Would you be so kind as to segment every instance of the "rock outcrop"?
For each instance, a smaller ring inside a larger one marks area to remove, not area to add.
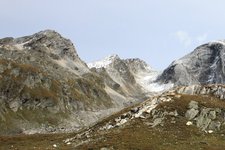
[[[195,85],[184,87],[180,87],[176,88],[177,92],[177,93],[181,94],[196,95],[212,95],[221,99],[225,99],[225,86],[220,84],[216,85],[207,85],[203,86],[199,85]]]
[[[223,116],[225,112],[224,109],[218,108],[205,108],[207,107],[199,108],[198,106],[198,102],[194,101],[191,101],[189,104],[189,111],[188,109],[185,115],[187,119],[195,123],[191,123],[194,124],[201,129],[205,131],[208,129],[208,131],[216,131],[220,130],[222,123],[224,123],[224,116]]]

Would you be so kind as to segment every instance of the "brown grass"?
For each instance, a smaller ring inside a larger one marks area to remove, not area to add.
[[[4,137],[0,138],[0,149],[7,149],[13,144],[15,148],[22,149],[34,149],[35,146],[37,150],[38,149],[53,149],[52,145],[57,144],[59,149],[98,150],[103,147],[112,148],[120,150],[172,150],[176,149],[189,150],[191,149],[196,150],[200,149],[209,150],[223,150],[225,146],[225,137],[221,134],[225,134],[224,131],[218,132],[211,134],[207,134],[200,130],[194,126],[186,126],[187,120],[183,117],[181,115],[175,118],[176,123],[172,124],[170,121],[171,117],[167,117],[164,126],[159,126],[152,128],[144,123],[153,121],[149,118],[144,120],[140,119],[135,119],[128,123],[124,126],[117,128],[112,129],[108,131],[101,131],[97,129],[110,120],[122,113],[130,109],[130,107],[110,117],[105,119],[101,122],[91,128],[93,132],[91,135],[90,142],[81,145],[75,148],[74,145],[65,145],[62,141],[69,137],[74,137],[77,133],[69,134],[43,135],[22,136],[12,137]],[[212,97],[192,96],[186,95],[182,95],[181,99],[175,99],[174,101],[165,103],[160,105],[157,109],[162,109],[173,110],[177,109],[178,113],[182,113],[187,107],[190,101],[193,100],[198,101],[200,106],[215,107],[225,108],[224,101]],[[88,140],[85,137],[81,140]]]
[[[143,122],[151,122],[151,119],[144,120],[138,119],[132,121],[123,127],[113,129],[108,132],[96,132],[93,138],[94,140],[89,143],[81,145],[78,149],[91,149],[96,150],[102,147],[106,147],[110,148],[128,150],[132,149],[137,150],[154,150],[163,149],[167,150],[182,149],[186,150],[192,149],[223,150],[225,145],[224,138],[221,134],[225,134],[223,130],[219,132],[211,134],[207,134],[202,131],[195,126],[186,126],[186,122],[189,121],[183,116],[187,110],[188,105],[191,100],[198,101],[200,107],[202,106],[210,108],[225,108],[225,101],[209,96],[198,96],[182,95],[182,97],[178,99],[178,98],[173,101],[163,103],[158,106],[157,109],[161,109],[169,111],[177,110],[180,115],[175,118],[176,123],[174,124],[171,123],[171,117],[166,117],[165,121],[164,126],[158,126],[154,128],[149,127]]]

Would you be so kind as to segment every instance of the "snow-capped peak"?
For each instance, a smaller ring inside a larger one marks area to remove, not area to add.
[[[110,55],[101,60],[90,63],[87,64],[89,68],[104,68],[110,64],[117,59],[120,59],[118,55],[114,54],[112,55]]]

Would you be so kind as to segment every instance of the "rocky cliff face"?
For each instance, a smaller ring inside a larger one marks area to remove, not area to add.
[[[147,63],[140,59],[136,58],[134,59],[126,59],[124,60],[129,69],[132,73],[136,81],[142,88],[146,93],[149,93],[149,95],[153,95],[154,92],[156,92],[156,93],[165,91],[173,87],[173,84],[162,84],[158,82],[157,81],[158,76],[161,74],[160,72],[155,70],[147,64]]]
[[[134,84],[135,84],[135,80],[133,76],[126,63],[117,55],[112,55],[107,57],[102,60],[92,63],[90,63],[88,64],[89,68],[94,68],[98,69],[105,68],[105,69],[109,74],[112,79],[118,83],[123,84],[125,84],[127,82]]]
[[[134,75],[133,75],[125,61],[121,59],[118,55],[112,55],[107,57],[102,60],[92,63],[88,64],[89,67],[93,69],[91,70],[95,72],[98,74],[103,78],[106,85],[107,86],[106,91],[110,94],[111,98],[116,100],[119,105],[126,105],[126,106],[134,102],[135,103],[142,100],[146,99],[146,94],[143,93],[140,86],[136,81]]]
[[[217,42],[212,42],[202,45],[198,47],[191,53],[178,60],[173,62],[162,74],[159,78],[159,82],[160,81],[164,83],[168,83],[171,82],[176,84],[177,85],[183,85],[204,84],[212,84],[219,83],[223,84],[225,81],[224,63],[225,55],[225,45],[224,41],[215,41]]]
[[[75,130],[90,124],[103,117],[110,114],[118,109],[110,97],[105,90],[105,85],[103,80],[98,74],[91,72],[85,63],[79,58],[73,45],[70,40],[64,38],[59,34],[54,31],[46,30],[33,35],[14,39],[15,38],[5,38],[0,40],[0,111],[1,129],[0,134],[27,133],[34,133],[39,132],[43,133],[48,132],[55,132]]]
[[[89,68],[91,68],[100,74],[105,74],[105,77],[104,77],[106,85],[115,90],[117,90],[117,92],[125,94],[127,96],[136,98],[141,96],[142,95],[146,95],[150,96],[154,95],[155,91],[156,92],[162,91],[168,88],[164,85],[166,84],[161,84],[161,85],[155,82],[156,79],[159,74],[160,73],[156,71],[146,64],[144,61],[137,58],[133,59],[122,59],[117,55],[113,55],[107,57],[102,60],[98,61],[88,64]],[[106,76],[107,73],[107,78]]]
[[[124,60],[126,64],[129,68],[129,69],[133,74],[137,74],[142,72],[146,72],[151,73],[149,72],[154,72],[155,70],[149,66],[146,62],[138,58],[134,58],[132,59],[126,59]]]

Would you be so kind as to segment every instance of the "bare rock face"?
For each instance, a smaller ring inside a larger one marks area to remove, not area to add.
[[[141,99],[145,96],[142,91],[140,86],[136,81],[133,73],[129,67],[129,63],[125,60],[121,59],[118,55],[112,55],[107,57],[102,60],[92,63],[88,64],[89,67],[97,73],[101,75],[104,79],[105,82],[108,87],[120,94],[126,97],[128,97],[132,99],[134,98],[137,99]]]
[[[134,73],[135,74],[142,72],[150,72],[154,71],[146,62],[138,58],[134,58],[132,59],[126,59],[124,60],[127,66],[129,67],[130,71]]]
[[[78,74],[82,74],[90,72],[87,66],[79,57],[73,44],[70,40],[63,37],[58,33],[56,31],[50,30],[44,30],[46,31],[41,31],[32,35],[18,38],[8,38],[0,39],[0,48],[2,48],[10,50],[23,51],[26,53],[37,53],[41,56],[39,57],[47,56],[51,58],[48,58],[53,60],[63,67],[69,68],[70,69]],[[35,61],[35,57],[31,57],[31,61]]]
[[[167,69],[165,69],[161,76],[157,80],[163,83],[166,83],[171,82],[176,84],[174,85],[183,85],[204,84],[210,84],[221,83],[221,84],[225,83],[225,66],[224,62],[225,56],[225,42],[223,41],[215,41],[217,42],[212,42],[202,45],[198,47],[191,53],[178,60],[173,62]]]
[[[91,63],[87,65],[91,68],[101,69],[104,68],[105,70],[110,76],[113,80],[120,84],[126,84],[128,82],[134,84],[136,82],[133,75],[132,75],[131,71],[128,66],[126,62],[117,55],[110,55],[102,60],[92,63]]]
[[[123,83],[123,84],[127,82],[132,83],[130,84],[135,84],[136,81],[135,80],[131,72],[125,62],[117,56],[116,57],[112,62],[112,63],[107,66],[109,67],[106,67],[106,70],[112,74],[114,74],[113,78],[119,82]],[[119,77],[120,77],[120,79],[116,78]]]
[[[5,38],[0,40],[0,44],[3,46],[11,46],[15,48],[16,49],[21,49],[19,50],[25,49],[29,49],[33,51],[42,51],[48,53],[57,55],[59,57],[67,57],[73,60],[79,59],[79,58],[75,49],[72,42],[68,39],[63,38],[60,34],[52,30],[46,30],[34,34],[30,36],[27,36],[19,38],[13,39],[15,38]]]
[[[192,86],[182,87],[178,87],[177,89],[177,93],[181,94],[196,95],[206,95],[210,94],[216,97],[221,99],[225,99],[225,89],[224,85],[207,85],[203,86],[199,85],[190,85]]]

